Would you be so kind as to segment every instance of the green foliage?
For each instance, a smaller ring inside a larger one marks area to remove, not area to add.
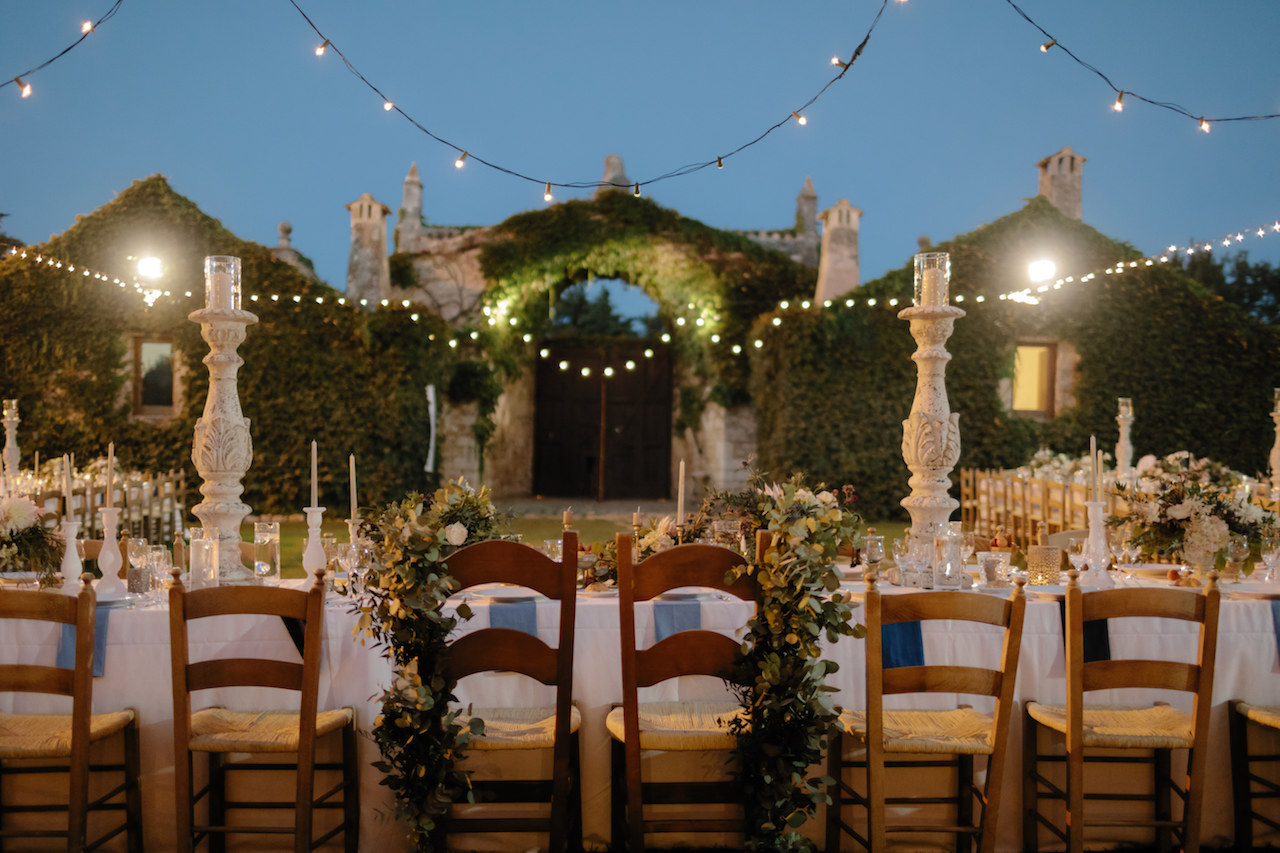
[[[407,290],[416,286],[416,280],[413,267],[413,254],[397,252],[391,255],[389,259],[389,277],[391,286],[398,289]]]
[[[449,399],[455,403],[477,403],[477,410],[473,430],[477,443],[481,474],[483,475],[484,447],[496,428],[493,416],[502,392],[502,386],[494,368],[487,363],[475,360],[462,360],[455,365],[446,392]]]
[[[710,400],[732,405],[747,402],[747,359],[732,354],[732,344],[743,344],[753,318],[783,299],[813,292],[814,272],[739,235],[717,230],[646,200],[611,191],[588,201],[570,201],[512,217],[494,228],[493,238],[482,250],[480,261],[485,278],[494,283],[486,295],[486,303],[516,324],[499,323],[487,346],[495,362],[516,373],[530,353],[521,336],[544,337],[550,323],[547,294],[591,277],[622,279],[639,287],[659,305],[659,316],[671,337],[677,359],[687,367],[687,383],[701,405]]]
[[[1180,262],[1187,275],[1227,301],[1239,306],[1262,323],[1274,325],[1280,322],[1280,270],[1267,262],[1249,263],[1246,251],[1229,257],[1214,253],[1198,252],[1190,256],[1180,255]]]
[[[558,298],[555,311],[554,332],[558,335],[568,334],[591,337],[633,337],[633,322],[618,314],[613,305],[609,290],[602,288],[595,299],[589,299],[585,287],[580,284],[567,288]]]
[[[750,486],[742,493],[715,496],[771,535],[770,545],[737,573],[753,573],[762,595],[742,647],[740,699],[749,710],[749,721],[737,718],[732,725],[737,741],[749,823],[747,849],[758,851],[809,849],[807,842],[793,830],[812,816],[818,804],[826,803],[825,779],[808,777],[809,768],[822,762],[829,732],[839,715],[831,699],[836,688],[826,684],[826,677],[838,669],[834,662],[822,660],[822,645],[835,643],[841,636],[865,636],[865,629],[854,623],[850,597],[839,591],[840,578],[834,563],[839,545],[851,540],[861,519],[849,507],[854,495],[850,486],[838,493],[804,487],[799,479],[766,486],[761,477],[753,474]]]
[[[413,322],[410,309],[395,307],[367,313],[337,302],[341,294],[274,259],[266,248],[239,239],[170,188],[161,176],[136,182],[111,201],[44,245],[28,249],[28,260],[8,259],[0,268],[0,394],[19,399],[23,450],[48,457],[71,451],[86,459],[103,452],[112,439],[123,466],[149,470],[184,469],[189,490],[200,482],[189,459],[194,423],[202,412],[208,388],[207,347],[187,313],[203,306],[203,258],[217,253],[241,257],[245,308],[259,316],[238,351],[245,362],[238,375],[239,398],[254,437],[254,463],[245,481],[245,501],[258,512],[289,512],[304,503],[309,442],[316,439],[320,449],[320,499],[328,506],[345,505],[347,454],[357,454],[362,497],[373,504],[427,485],[423,471],[429,424],[425,387],[446,381],[454,359],[443,322],[427,312]],[[177,418],[160,424],[129,420],[130,404],[125,392],[127,343],[132,333],[173,340],[183,401]],[[130,256],[153,254],[166,261],[163,285],[173,296],[159,298],[150,309],[135,292],[35,263],[33,252],[117,274],[131,270]]]
[[[466,717],[457,709],[456,680],[445,678],[441,658],[453,629],[473,615],[464,601],[451,616],[444,606],[455,585],[445,564],[449,555],[466,545],[494,538],[502,533],[502,519],[495,511],[485,488],[476,493],[459,481],[437,490],[429,500],[423,495],[411,495],[365,522],[361,532],[375,545],[379,569],[369,575],[355,605],[358,615],[355,636],[373,642],[393,664],[394,682],[381,696],[381,712],[373,723],[372,735],[383,757],[374,765],[387,776],[383,782],[395,794],[397,814],[408,822],[414,850],[432,851],[431,834],[437,819],[454,801],[471,799],[466,774],[454,768],[466,750],[470,735],[483,733],[483,721]]]

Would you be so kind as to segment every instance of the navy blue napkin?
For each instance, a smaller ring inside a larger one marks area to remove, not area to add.
[[[1272,600],[1270,603],[1273,621],[1273,625],[1276,637],[1278,657],[1280,654],[1280,600]]]
[[[882,659],[882,666],[884,669],[924,665],[924,657],[921,625],[919,621],[890,623],[881,625]]]
[[[1106,619],[1089,620],[1083,623],[1083,654],[1085,662],[1111,660],[1108,623]],[[1060,621],[1065,636],[1065,600],[1059,600]]]
[[[701,602],[696,600],[676,600],[672,601],[656,600],[654,606],[655,642],[659,642],[672,634],[687,630],[696,630],[701,628]]]
[[[489,608],[490,627],[497,628],[505,628],[523,632],[534,636],[538,636],[537,623],[536,602],[532,599],[515,601],[494,601],[490,603]]]
[[[102,677],[104,672],[109,614],[109,608],[96,607],[93,670],[93,677]],[[56,654],[56,666],[65,669],[75,669],[76,626],[71,624],[63,624]]]

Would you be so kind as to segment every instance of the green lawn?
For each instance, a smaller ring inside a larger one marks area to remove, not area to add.
[[[307,529],[305,522],[281,522],[281,553],[282,573],[284,577],[303,577],[302,552],[305,546]],[[547,539],[558,539],[561,531],[561,520],[559,516],[525,516],[516,518],[512,522],[513,531],[522,535],[524,542],[537,546]],[[629,532],[630,528],[623,523],[602,519],[580,519],[575,523],[580,542],[589,543],[611,539],[617,532]],[[894,537],[901,537],[907,522],[892,521],[888,522],[873,522],[867,525],[876,529],[877,534],[884,536],[887,551]],[[341,521],[326,521],[321,530],[341,541],[345,541],[348,535],[345,523]],[[251,523],[242,526],[242,539],[252,542],[253,532]]]

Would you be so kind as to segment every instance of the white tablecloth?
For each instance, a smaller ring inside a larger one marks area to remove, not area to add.
[[[167,609],[151,607],[111,611],[104,676],[95,680],[95,711],[128,706],[138,709],[142,731],[142,786],[148,851],[173,850],[171,693]],[[1225,702],[1232,698],[1280,705],[1277,647],[1269,602],[1223,599],[1203,839],[1221,845],[1231,838],[1230,786]],[[588,840],[602,846],[607,839],[609,740],[602,721],[620,692],[617,598],[579,597],[575,661],[575,697],[582,710],[583,812]],[[388,666],[376,651],[351,639],[354,617],[341,607],[328,608],[319,702],[323,708],[352,704],[357,710],[359,728],[367,730],[377,711],[376,698],[388,680]],[[1052,702],[1063,700],[1063,652],[1058,604],[1034,599],[1028,607],[1018,679],[1018,697]],[[298,655],[279,619],[216,617],[192,632],[193,656],[258,654],[286,658]],[[403,828],[390,816],[393,803],[371,763],[379,757],[371,739],[360,737],[363,850],[399,851],[408,847]],[[1189,626],[1154,626],[1147,620],[1113,620],[1110,631],[1113,655],[1194,659],[1194,633]],[[927,627],[923,642],[928,663],[998,657],[999,635],[981,627],[943,623]],[[549,701],[548,689],[517,676],[501,674],[468,678],[460,687],[461,699],[479,704],[516,697],[523,703]],[[56,628],[0,620],[0,643],[5,658],[52,662],[57,640]],[[1020,826],[1020,709],[1015,712],[1004,805],[999,830],[1002,850],[1018,850]],[[840,690],[837,701],[849,707],[862,707],[862,641],[842,640],[830,652],[842,667],[831,679]],[[705,628],[732,633],[744,624],[751,606],[717,599],[701,602]],[[288,707],[289,693],[255,689],[239,693],[208,691],[207,704],[223,702],[262,707]],[[69,709],[69,700],[0,694],[0,711]],[[663,690],[666,697],[724,696],[725,686],[712,679],[687,679]],[[554,645],[559,605],[544,600],[537,605],[538,631],[544,640]],[[1097,697],[1097,701],[1186,701],[1180,694],[1140,691],[1128,696]],[[646,605],[637,614],[638,643],[653,642],[653,609]],[[470,602],[476,612],[467,629],[488,625],[488,604],[482,599]],[[811,822],[806,831],[820,839],[821,820]],[[962,697],[941,696],[930,698],[940,706]]]

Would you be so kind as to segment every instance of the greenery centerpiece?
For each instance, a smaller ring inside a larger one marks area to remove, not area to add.
[[[386,775],[384,783],[396,796],[397,814],[408,821],[415,850],[429,851],[437,819],[455,800],[471,797],[466,774],[456,769],[472,734],[483,732],[483,721],[473,717],[463,726],[454,692],[457,682],[443,677],[439,664],[449,636],[460,621],[470,619],[472,614],[465,601],[450,612],[444,605],[456,586],[445,563],[449,555],[467,545],[497,537],[505,531],[505,522],[494,509],[486,487],[476,492],[459,478],[428,496],[411,495],[362,523],[362,534],[372,542],[378,555],[378,568],[370,573],[355,603],[358,613],[356,636],[372,640],[393,663],[393,682],[380,696],[381,712],[373,723],[372,735],[383,757],[374,765]]]
[[[822,642],[834,643],[840,636],[865,636],[865,629],[854,622],[851,598],[840,592],[835,560],[839,546],[852,540],[861,519],[851,506],[856,497],[850,485],[839,492],[806,488],[797,477],[784,484],[767,484],[754,472],[746,490],[712,496],[726,506],[725,514],[770,533],[771,544],[737,572],[754,574],[761,591],[759,606],[743,642],[741,663],[745,686],[737,688],[748,715],[734,721],[749,824],[747,850],[791,850],[811,848],[811,843],[796,831],[826,799],[826,778],[809,778],[808,769],[822,760],[830,729],[839,718],[826,678],[838,665],[822,658]]]
[[[1227,545],[1231,534],[1239,534],[1251,539],[1258,538],[1265,529],[1274,529],[1277,524],[1277,515],[1254,504],[1246,497],[1237,498],[1221,488],[1200,482],[1198,473],[1187,472],[1185,476],[1167,476],[1157,481],[1147,480],[1147,484],[1156,484],[1154,491],[1131,491],[1120,485],[1117,490],[1128,503],[1128,519],[1133,525],[1131,540],[1147,555],[1180,553],[1184,561],[1203,570],[1211,568],[1219,550]],[[1123,523],[1124,518],[1113,518],[1113,523]]]
[[[0,499],[0,572],[33,572],[41,588],[57,586],[60,581],[58,571],[65,547],[44,524],[45,516],[34,502],[23,496],[11,495]]]

